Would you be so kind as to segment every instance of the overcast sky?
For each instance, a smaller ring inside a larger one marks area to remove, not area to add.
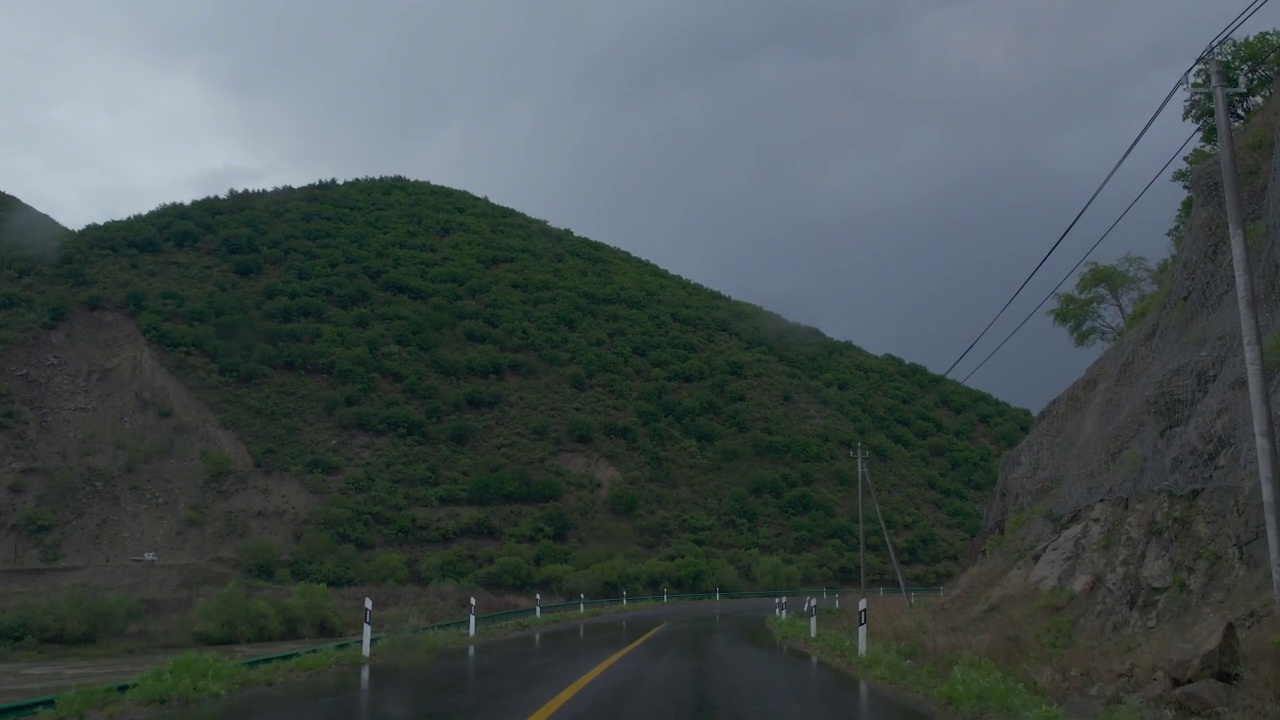
[[[942,373],[978,334],[1075,215],[1196,53],[1247,3],[1217,0],[632,0],[623,4],[580,0],[149,0],[6,0],[0,31],[0,187],[74,228],[236,188],[308,183],[320,178],[397,174],[462,188],[639,255],[689,278],[880,353],[894,353]],[[1178,98],[1023,296],[953,375],[962,378],[1043,298],[1187,135]],[[1035,411],[1079,376],[1094,354],[1074,349],[1041,311],[970,383]],[[1179,190],[1163,181],[1099,250],[1102,261],[1129,251],[1161,255]],[[1280,26],[1280,7],[1265,7],[1242,33]]]

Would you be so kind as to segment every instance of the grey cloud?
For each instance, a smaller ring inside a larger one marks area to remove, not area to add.
[[[210,194],[221,194],[227,190],[251,187],[263,187],[271,184],[269,178],[282,172],[282,168],[268,167],[253,167],[241,165],[228,164],[198,171],[184,177],[184,185],[210,189]]]
[[[227,182],[263,183],[396,172],[466,189],[640,255],[685,276],[880,352],[891,352],[942,371],[977,334],[1067,224],[1187,63],[1238,8],[1188,0],[1100,0],[1017,3],[994,0],[905,2],[664,0],[618,4],[481,0],[465,3],[312,0],[86,3],[71,13],[71,3],[33,5],[25,12],[58,13],[45,26],[72,28],[189,75],[224,108],[236,157],[179,171],[183,188],[222,193]],[[1186,134],[1175,107],[1159,123],[1108,192],[1010,312],[957,370],[962,378],[1059,279]],[[1038,408],[1082,372],[1092,354],[1075,350],[1041,314],[972,381],[1017,404]],[[1158,255],[1178,192],[1164,182],[1104,247],[1102,260],[1130,249]],[[1246,28],[1249,32],[1277,24],[1269,9]]]

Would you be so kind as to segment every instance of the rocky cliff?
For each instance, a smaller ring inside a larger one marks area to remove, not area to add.
[[[1144,649],[1157,667],[1168,671],[1170,649],[1191,632],[1230,621],[1243,638],[1268,646],[1273,625],[1267,549],[1240,336],[1238,309],[1217,156],[1194,170],[1191,230],[1176,258],[1173,278],[1160,302],[1143,323],[1107,350],[1079,380],[1042,411],[1026,441],[1005,456],[995,496],[987,511],[978,562],[957,585],[974,607],[987,607],[1019,589],[1035,593],[1060,593],[1076,606],[1071,633],[1108,638],[1117,666],[1127,650]],[[1280,104],[1272,101],[1236,135],[1253,270],[1273,398],[1280,398],[1280,291],[1280,254],[1277,243],[1280,233]],[[1135,685],[1151,677],[1140,671]]]

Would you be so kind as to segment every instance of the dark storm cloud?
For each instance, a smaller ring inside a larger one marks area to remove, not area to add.
[[[28,38],[63,37],[51,90],[27,89],[29,120],[79,97],[83,118],[58,120],[16,160],[0,160],[0,185],[72,223],[137,212],[166,200],[225,191],[228,184],[268,185],[396,172],[466,189],[644,257],[685,276],[880,352],[890,352],[943,371],[977,334],[1064,228],[1193,56],[1239,8],[1208,0],[1147,0],[911,2],[656,1],[627,3],[473,1],[467,3],[225,0],[221,2],[28,3],[16,15],[28,59],[54,57],[47,43]],[[962,378],[1055,283],[1186,135],[1175,107],[1163,118],[1044,272],[957,372]],[[1038,408],[1080,374],[1092,354],[1074,350],[1040,313],[972,382],[1018,404]],[[1132,250],[1161,253],[1177,190],[1164,182],[1104,247],[1101,260]],[[1246,32],[1276,25],[1275,12],[1262,11]],[[0,71],[0,89],[25,82],[13,71]],[[76,66],[67,53],[93,57]]]

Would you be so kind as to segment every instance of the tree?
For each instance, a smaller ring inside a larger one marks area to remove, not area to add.
[[[1223,68],[1228,87],[1238,87],[1242,70],[1249,69],[1244,78],[1245,92],[1228,94],[1228,112],[1233,126],[1237,125],[1261,105],[1271,92],[1274,74],[1280,65],[1280,54],[1269,55],[1280,41],[1280,31],[1269,29],[1241,39],[1231,38],[1223,42],[1215,52]],[[1211,93],[1188,93],[1184,101],[1183,119],[1202,125],[1201,143],[1210,148],[1217,148],[1217,138],[1214,105]],[[1192,86],[1202,88],[1210,87],[1208,65],[1203,63],[1193,73]]]
[[[1173,251],[1177,253],[1190,232],[1191,215],[1194,208],[1194,197],[1188,193],[1182,200],[1175,215],[1175,220],[1170,229],[1166,231],[1166,236],[1170,239]]]
[[[1194,170],[1202,163],[1217,156],[1204,147],[1197,147],[1183,157],[1184,165],[1171,174],[1171,180],[1177,183],[1187,192],[1191,192],[1191,181]],[[1216,143],[1216,134],[1214,138]]]
[[[1133,307],[1154,289],[1154,271],[1145,258],[1128,253],[1114,263],[1106,264],[1087,262],[1084,270],[1077,279],[1074,293],[1056,293],[1057,306],[1048,312],[1055,325],[1066,329],[1077,347],[1091,347],[1100,342],[1107,344],[1114,342],[1125,330],[1133,315]]]
[[[271,580],[275,575],[281,559],[279,549],[270,543],[260,539],[252,539],[242,544],[238,549],[238,557],[241,569],[250,576],[262,580]]]

